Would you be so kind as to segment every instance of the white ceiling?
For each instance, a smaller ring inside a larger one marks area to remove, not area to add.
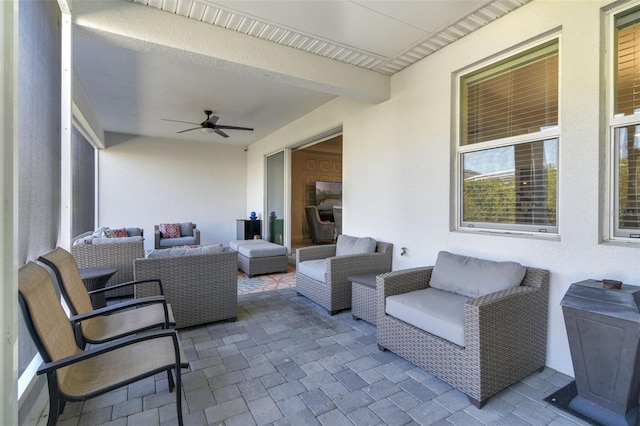
[[[76,0],[72,5],[74,24],[73,56],[75,74],[103,130],[148,136],[241,145],[249,145],[337,96],[347,96],[370,102],[382,102],[389,97],[389,76],[531,0],[485,0],[351,1],[347,0],[289,1],[127,0]],[[161,120],[168,119],[197,123],[205,120],[204,109],[211,109],[220,119],[218,124],[254,127],[254,132],[228,130],[229,138],[197,130],[179,134],[174,132],[196,126]]]

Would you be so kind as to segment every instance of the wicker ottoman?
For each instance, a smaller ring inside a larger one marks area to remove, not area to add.
[[[373,273],[347,277],[349,278],[346,279],[352,283],[352,296],[351,309],[353,319],[361,319],[366,321],[373,325],[377,325],[376,318],[376,307],[375,303],[376,281],[377,274]]]
[[[239,240],[230,242],[230,248],[238,252],[238,268],[251,277],[256,275],[280,272],[286,272],[288,269],[288,263],[287,248],[283,246],[263,240],[258,239],[256,240]]]

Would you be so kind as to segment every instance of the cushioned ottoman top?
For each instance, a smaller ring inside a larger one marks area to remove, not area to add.
[[[263,240],[238,240],[234,241],[230,241],[229,247],[246,257],[251,258],[271,257],[274,256],[287,255],[287,248],[283,246]]]

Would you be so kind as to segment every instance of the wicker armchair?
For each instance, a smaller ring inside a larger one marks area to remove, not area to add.
[[[334,242],[336,237],[335,230],[335,223],[328,221],[322,221],[316,206],[306,206],[305,211],[309,227],[310,234],[313,244],[318,244],[322,242],[329,243]]]
[[[377,319],[377,339],[380,350],[388,349],[438,377],[466,394],[472,404],[479,408],[494,394],[545,366],[547,322],[549,271],[526,267],[526,274],[520,286],[488,294],[468,301],[464,308],[465,347],[459,346],[449,341],[431,334],[387,314],[385,303],[389,296],[427,288],[434,267],[422,267],[386,273],[377,277],[376,299]]]
[[[342,234],[342,206],[334,206],[333,209],[333,216],[336,230],[335,228],[336,237]]]
[[[382,273],[390,271],[392,266],[392,256],[393,244],[384,242],[376,242],[376,252],[364,254],[352,254],[340,256],[336,256],[336,244],[301,248],[297,250],[296,259],[296,290],[298,294],[306,297],[328,310],[331,315],[335,315],[338,311],[351,308],[352,292],[351,283],[347,280],[348,276],[370,273]],[[315,279],[300,272],[300,263],[304,261],[326,259],[326,270],[324,274],[326,282]]]
[[[134,259],[144,257],[144,243],[141,238],[139,241],[131,241],[128,239],[121,239],[127,242],[120,242],[118,238],[113,238],[113,243],[107,244],[90,244],[72,245],[71,252],[76,261],[78,268],[112,267],[118,271],[112,276],[107,285],[108,287],[133,280],[133,263]],[[123,287],[116,290],[111,290],[106,293],[106,297],[112,297],[133,296],[133,289],[130,287]],[[88,232],[75,238],[77,240],[92,234],[92,232]]]
[[[157,278],[161,280],[166,300],[171,305],[177,328],[183,328],[223,320],[235,321],[237,316],[237,252],[225,248],[224,252],[218,253],[171,257],[136,259],[134,263],[134,272],[136,279],[140,280]],[[148,286],[135,288],[135,298],[159,295],[158,289]]]

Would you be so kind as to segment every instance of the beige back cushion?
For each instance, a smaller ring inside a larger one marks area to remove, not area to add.
[[[526,273],[526,268],[519,263],[510,261],[498,262],[454,254],[442,250],[438,255],[430,280],[430,287],[455,293],[472,298],[476,298],[491,293],[520,285]]]
[[[336,256],[355,254],[375,253],[376,248],[376,240],[369,237],[362,237],[362,238],[345,235],[338,236],[336,248]]]

